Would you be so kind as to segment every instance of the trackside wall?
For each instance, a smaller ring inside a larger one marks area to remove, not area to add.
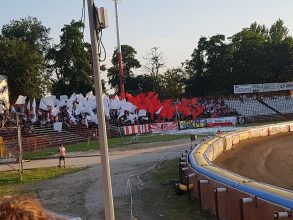
[[[186,174],[190,176],[189,181],[194,186],[191,192],[191,196],[198,199],[202,207],[208,209],[220,219],[237,220],[244,220],[248,219],[254,220],[293,219],[292,211],[293,207],[293,192],[288,190],[266,184],[260,183],[218,167],[212,163],[220,154],[237,146],[237,144],[244,140],[257,137],[275,135],[281,133],[293,131],[293,122],[289,122],[257,127],[226,134],[218,136],[200,144],[188,154],[187,159],[189,169]]]

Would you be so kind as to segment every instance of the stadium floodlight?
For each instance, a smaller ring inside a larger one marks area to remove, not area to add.
[[[120,97],[121,95],[123,99],[125,96],[124,84],[123,77],[123,71],[122,54],[120,40],[119,22],[118,11],[118,3],[120,3],[120,1],[118,0],[111,0],[114,2],[115,8],[116,27],[117,43],[117,54],[119,69],[119,73],[120,91]]]

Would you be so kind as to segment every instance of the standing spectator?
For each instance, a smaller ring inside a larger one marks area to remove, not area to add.
[[[66,150],[63,144],[60,144],[59,149],[59,163],[58,167],[61,167],[61,160],[63,160],[64,166],[65,169],[65,164]]]

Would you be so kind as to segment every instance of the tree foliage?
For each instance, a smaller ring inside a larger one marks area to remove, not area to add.
[[[190,96],[219,95],[229,94],[233,93],[233,85],[238,84],[281,82],[293,81],[293,42],[292,37],[288,35],[288,28],[284,26],[283,21],[279,19],[269,28],[254,22],[250,27],[246,28],[227,39],[222,35],[218,34],[211,37],[200,37],[198,45],[193,52],[190,60],[186,62],[186,70],[188,74],[188,78],[186,88],[186,94]]]
[[[42,25],[42,24],[37,18],[28,16],[30,17],[19,19],[21,20],[12,20],[10,23],[3,25],[2,30],[2,37],[6,39],[13,40],[17,40],[26,42],[31,45],[35,46],[39,51],[44,52],[48,50],[49,46],[50,39],[49,36],[50,28],[48,28]]]
[[[181,68],[171,68],[173,69],[168,69],[161,77],[161,87],[162,87],[160,95],[161,98],[166,99],[170,98],[174,100],[183,97],[185,92],[186,82],[186,75],[185,71]]]
[[[93,89],[93,80],[91,60],[91,52],[89,43],[83,43],[83,34],[80,29],[82,28],[84,23],[73,21],[69,25],[65,25],[61,30],[62,34],[60,37],[60,43],[49,50],[48,57],[50,61],[50,67],[52,75],[53,88],[52,90],[53,94],[60,95],[66,94],[69,95],[75,92],[84,94]]]
[[[31,17],[19,20],[14,20],[2,27],[0,41],[0,74],[7,75],[10,96],[10,100],[13,102],[20,94],[27,96],[30,98],[39,98],[47,93],[49,86],[49,80],[45,70],[46,66],[45,56],[49,43],[49,29],[42,25],[42,23],[35,18]]]
[[[139,88],[138,84],[136,84],[134,75],[133,70],[141,67],[140,63],[135,57],[137,53],[135,49],[132,47],[128,45],[121,45],[121,48],[123,60],[123,77],[125,89],[126,92],[132,93],[138,90],[139,90]],[[120,93],[119,71],[117,49],[115,49],[113,54],[112,57],[112,61],[111,61],[113,66],[109,68],[107,74],[109,81],[110,86],[116,90],[119,95]]]

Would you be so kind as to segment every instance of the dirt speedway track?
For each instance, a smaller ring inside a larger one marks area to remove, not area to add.
[[[262,182],[288,189],[293,191],[293,133],[288,134],[283,134],[265,137],[262,137],[246,140],[239,144],[234,146],[233,149],[225,152],[214,161],[215,164],[225,169],[260,182]]]

